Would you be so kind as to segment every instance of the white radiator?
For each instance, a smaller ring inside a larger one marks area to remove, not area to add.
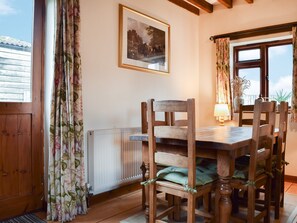
[[[88,131],[87,145],[88,149],[88,180],[93,194],[97,194],[111,190],[119,187],[122,185],[138,181],[141,177],[141,172],[140,168],[142,161],[142,151],[141,142],[129,141],[129,136],[134,133],[142,131],[140,128],[121,128],[119,129],[107,129]]]

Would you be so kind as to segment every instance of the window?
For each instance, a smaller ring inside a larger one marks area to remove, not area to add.
[[[0,2],[0,24],[1,28],[0,33],[0,102],[32,102],[32,89],[31,60],[32,44],[33,22],[33,0],[18,0],[10,1],[4,0]]]
[[[288,40],[283,40],[238,46],[234,46],[233,68],[234,66],[233,75],[235,76],[244,77],[249,80],[251,84],[250,88],[245,90],[243,96],[244,100],[244,104],[253,104],[255,99],[259,97],[263,97],[272,100],[280,101],[285,100],[291,103],[292,85],[293,54],[292,51],[292,39],[286,39]]]

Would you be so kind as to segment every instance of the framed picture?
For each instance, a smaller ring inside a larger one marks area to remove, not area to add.
[[[121,67],[156,73],[169,74],[169,69],[170,37],[170,26],[165,23],[120,4],[119,7],[119,66]]]

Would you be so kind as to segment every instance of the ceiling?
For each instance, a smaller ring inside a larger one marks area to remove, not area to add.
[[[216,5],[220,4],[228,8],[232,8],[233,6],[232,2],[234,1],[232,0],[168,0],[168,1],[173,3],[178,6],[183,8],[197,15],[201,14],[200,13],[200,10],[202,10],[208,13],[212,13],[214,9],[213,9],[215,4]],[[245,0],[247,3],[252,4],[254,0]]]

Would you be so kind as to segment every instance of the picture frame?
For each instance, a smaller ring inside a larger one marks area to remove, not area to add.
[[[119,67],[127,68],[142,71],[168,75],[170,66],[170,26],[166,23],[137,11],[119,3]]]

